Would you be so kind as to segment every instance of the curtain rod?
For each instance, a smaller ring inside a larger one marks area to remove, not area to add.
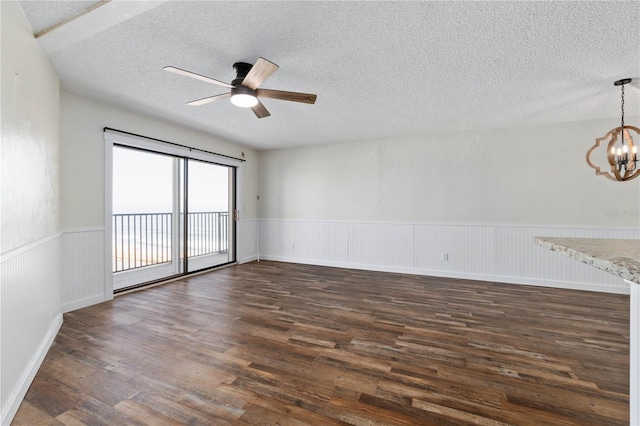
[[[104,127],[103,131],[109,130],[133,136],[139,137],[180,147],[189,149],[191,151],[197,151],[210,154],[237,160],[242,162],[246,162],[246,159],[242,158],[239,158],[227,155],[205,150],[191,147],[184,145],[159,139],[141,135],[134,133],[120,130],[108,127]]]

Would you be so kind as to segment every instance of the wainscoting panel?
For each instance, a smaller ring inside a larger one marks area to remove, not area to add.
[[[105,251],[104,228],[79,230],[64,231],[62,235],[62,280],[62,312],[68,312],[108,300],[105,294]]]
[[[62,323],[62,316],[60,312],[61,265],[61,235],[57,234],[42,239],[23,247],[2,255],[0,262],[0,362],[0,424],[4,425],[10,423],[57,333]]]
[[[276,221],[260,220],[260,257],[264,252],[274,260],[281,259],[293,262],[314,264],[320,262],[319,264],[340,266],[348,264],[348,227],[345,223],[301,221]]]
[[[399,268],[404,269],[413,267],[413,260],[412,256],[414,249],[413,225],[391,224],[364,224],[353,223],[347,225],[348,245],[348,264],[362,267],[385,268]]]
[[[460,225],[388,223],[325,222],[286,220],[260,220],[259,256],[263,259],[302,263],[461,278],[628,294],[629,289],[622,279],[537,246],[533,243],[534,236],[600,238],[640,238],[640,228],[623,229],[583,228],[503,225]]]
[[[419,270],[430,271],[456,271],[462,273],[473,273],[483,275],[491,274],[494,249],[494,237],[491,228],[487,227],[450,226],[444,225],[414,225],[415,244],[414,259],[414,267]]]
[[[238,233],[236,254],[238,263],[246,263],[257,259],[257,220],[253,219],[243,219],[238,224],[237,231]]]
[[[501,277],[513,277],[526,280],[531,284],[547,285],[586,290],[628,293],[628,287],[623,283],[622,279],[602,271],[542,248],[532,243],[534,236],[592,238],[640,238],[640,229],[616,229],[537,227],[511,227],[496,228],[496,252],[502,255],[496,258],[495,274]]]

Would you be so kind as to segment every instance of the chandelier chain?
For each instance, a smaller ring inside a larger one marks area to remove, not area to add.
[[[621,127],[624,127],[624,85],[621,85]]]

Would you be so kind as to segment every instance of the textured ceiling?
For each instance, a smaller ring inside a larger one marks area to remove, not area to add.
[[[28,17],[34,33],[37,34],[52,27],[57,24],[79,15],[99,2],[100,1],[52,1],[21,1],[23,9]]]
[[[182,124],[259,149],[412,136],[449,131],[509,127],[600,118],[619,118],[620,92],[612,83],[623,77],[640,77],[640,2],[278,2],[170,1],[48,56],[65,90],[79,95]],[[227,99],[198,107],[185,106],[185,102],[227,91],[223,88],[163,71],[163,66],[172,65],[228,82],[234,78],[232,64],[237,61],[254,62],[260,55],[279,65],[280,69],[263,84],[264,88],[317,93],[315,106],[268,99],[262,100],[272,115],[259,121],[250,110],[236,108]],[[76,14],[80,3],[62,7],[73,2],[21,2],[35,31]],[[627,85],[627,115],[639,114],[639,88]]]

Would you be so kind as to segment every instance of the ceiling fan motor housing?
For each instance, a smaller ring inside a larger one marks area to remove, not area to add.
[[[233,80],[231,84],[236,87],[231,89],[231,93],[232,97],[238,95],[247,95],[257,97],[256,91],[246,86],[242,85],[242,83],[248,73],[252,69],[252,64],[247,63],[243,62],[236,62],[233,66],[237,73],[237,77]]]
[[[253,65],[248,63],[242,62],[238,62],[233,64],[233,67],[236,72],[237,75],[232,84],[236,85],[236,80],[240,80],[239,85],[249,72],[253,66]]]

